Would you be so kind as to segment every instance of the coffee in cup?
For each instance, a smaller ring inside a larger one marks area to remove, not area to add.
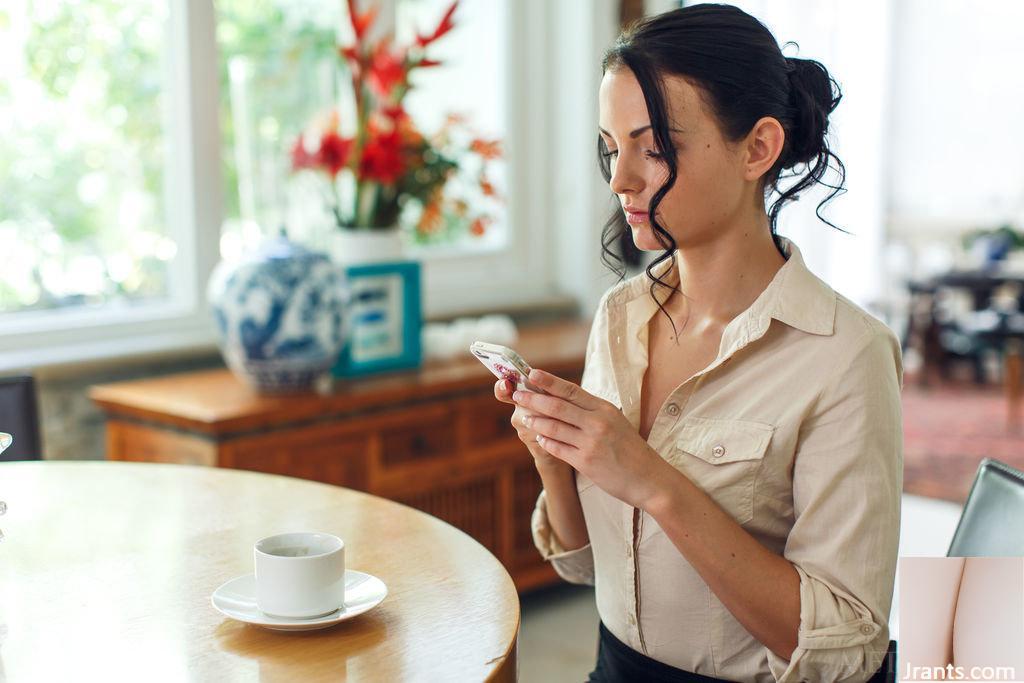
[[[269,536],[258,541],[254,547],[255,578],[257,607],[268,616],[288,618],[311,618],[323,616],[345,606],[345,548],[343,540],[331,534],[315,532],[294,532]]]

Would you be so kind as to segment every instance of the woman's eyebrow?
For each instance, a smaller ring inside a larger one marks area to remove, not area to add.
[[[648,125],[638,128],[629,133],[629,138],[635,138],[652,127],[649,123]],[[607,137],[612,137],[610,133],[601,127],[599,126],[599,132]],[[672,128],[668,130],[673,132],[686,133],[687,131],[683,129]]]

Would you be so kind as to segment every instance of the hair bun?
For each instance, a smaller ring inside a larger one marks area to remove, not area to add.
[[[796,124],[788,158],[784,165],[788,167],[813,160],[821,154],[825,145],[824,138],[828,129],[828,116],[838,105],[842,97],[838,86],[821,63],[814,60],[786,57],[787,73],[790,84],[790,102],[794,109]]]

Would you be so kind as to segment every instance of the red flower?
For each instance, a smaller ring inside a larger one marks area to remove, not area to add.
[[[373,55],[369,71],[369,83],[376,95],[382,99],[387,99],[395,86],[404,82],[406,78],[405,59],[403,54],[394,55],[388,50],[386,41],[380,41]]]
[[[350,20],[355,34],[357,44],[361,43],[362,39],[374,21],[379,10],[378,6],[371,7],[365,14],[358,14],[355,0],[348,0],[348,8]]]
[[[389,132],[372,135],[367,141],[363,151],[359,166],[360,179],[370,179],[386,184],[393,184],[400,178],[404,170],[404,166],[401,153],[401,140],[398,131],[393,130]]]
[[[336,131],[328,131],[321,139],[320,148],[317,154],[316,162],[334,178],[347,163],[352,146],[354,140],[342,138]]]
[[[295,171],[312,168],[316,165],[317,159],[317,155],[309,153],[305,148],[303,136],[301,134],[293,146],[291,151],[292,167]]]
[[[451,30],[454,26],[452,16],[458,4],[459,0],[455,0],[443,16],[439,24],[433,33],[429,36],[422,36],[417,33],[416,42],[422,49],[441,37]]]

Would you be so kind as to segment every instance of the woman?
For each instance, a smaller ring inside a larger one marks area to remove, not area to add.
[[[598,661],[590,680],[866,681],[880,668],[889,641],[887,628],[897,556],[902,481],[901,364],[898,341],[888,328],[830,288],[806,269],[796,245],[774,233],[778,211],[797,192],[819,182],[831,155],[825,139],[829,114],[839,102],[826,69],[818,62],[784,57],[766,27],[732,6],[701,4],[646,19],[625,32],[606,54],[599,96],[599,149],[605,177],[622,206],[603,234],[606,258],[621,229],[630,231],[637,248],[663,252],[645,272],[613,287],[602,299],[591,330],[581,387],[537,369],[530,378],[550,396],[494,385],[497,399],[516,404],[511,422],[533,456],[544,485],[532,521],[538,549],[567,581],[594,585],[601,622]],[[805,164],[810,170],[765,212],[765,200],[784,170]]]

